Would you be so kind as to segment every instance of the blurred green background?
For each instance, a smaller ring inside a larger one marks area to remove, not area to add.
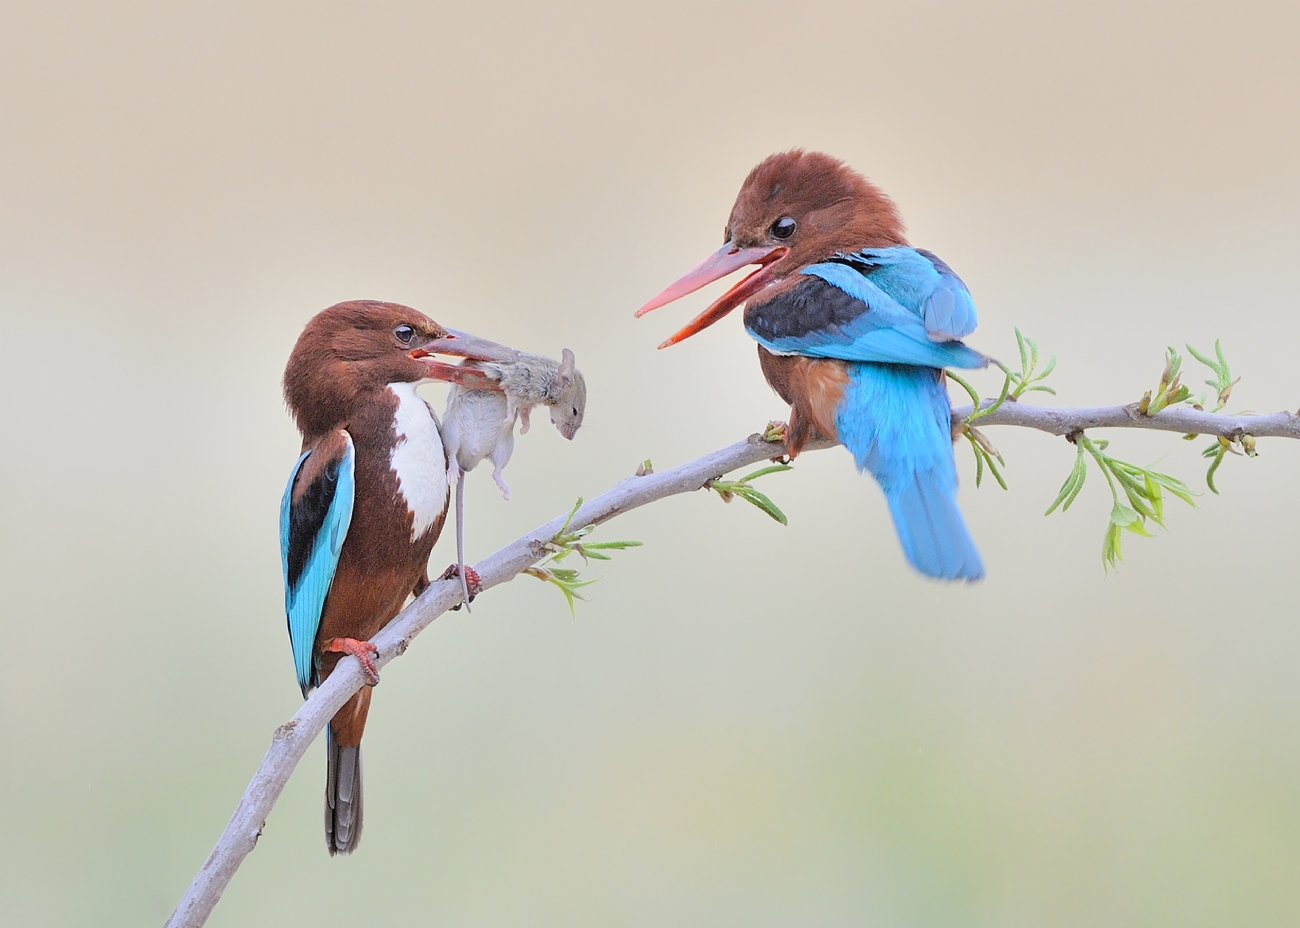
[[[736,191],[750,166],[771,152],[800,145],[843,156],[897,198],[916,243],[941,253],[975,291],[983,322],[971,344],[1010,359],[1017,324],[1059,357],[1056,403],[1090,405],[1134,401],[1158,379],[1165,345],[1223,343],[1241,379],[1232,409],[1296,408],[1296,217],[1300,209],[1300,9],[1293,4],[969,3],[62,4],[7,2],[0,9],[0,391],[5,439],[1,457],[0,922],[17,926],[161,924],[208,853],[277,726],[299,706],[281,603],[276,507],[299,441],[280,399],[281,368],[304,321],[330,303],[359,296],[406,302],[449,324],[551,355],[572,347],[592,389],[586,425],[572,445],[544,426],[518,441],[505,504],[483,472],[470,478],[468,545],[475,559],[654,460],[661,469],[743,437],[782,413],[735,318],[668,352],[653,347],[706,301],[707,293],[634,322],[632,310],[716,246]],[[1074,457],[1063,440],[998,428],[1012,492],[974,487],[969,452],[960,448],[964,507],[988,565],[988,581],[966,589],[927,583],[904,567],[880,493],[843,452],[812,453],[766,483],[791,525],[698,493],[627,515],[596,536],[645,541],[607,566],[573,621],[556,591],[526,577],[437,622],[383,677],[366,737],[367,834],[354,858],[328,859],[322,837],[323,750],[312,748],[210,923],[219,926],[326,925],[1293,925],[1300,921],[1300,640],[1295,578],[1298,447],[1275,439],[1219,471],[1220,498],[1205,493],[1200,447],[1168,435],[1111,433],[1115,454],[1179,474],[1202,493],[1197,510],[1170,503],[1167,533],[1126,542],[1127,561],[1107,578],[1098,559],[1109,498],[1096,471],[1072,511],[1042,518]],[[436,570],[455,557],[449,535],[434,552]]]

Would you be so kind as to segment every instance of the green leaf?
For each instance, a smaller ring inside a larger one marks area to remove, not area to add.
[[[1083,456],[1083,451],[1081,447],[1076,454],[1076,460],[1070,474],[1067,478],[1056,498],[1044,515],[1049,515],[1064,503],[1062,511],[1068,510],[1070,504],[1082,488],[1086,475],[1086,461]]]
[[[776,464],[763,467],[737,480],[727,481],[719,478],[708,481],[705,486],[717,492],[724,502],[730,502],[732,498],[739,496],[759,508],[775,520],[784,525],[788,524],[785,514],[764,494],[751,486],[750,481],[769,474],[792,470],[793,466],[786,464]]]
[[[1154,510],[1145,496],[1145,486],[1141,494],[1125,486],[1126,495],[1132,508],[1144,519],[1151,519],[1159,524],[1159,520],[1156,518]]]
[[[997,399],[987,407],[980,409],[980,399],[975,398],[975,408],[972,413],[966,420],[968,424],[979,418],[989,415],[1001,407],[1008,397],[1011,384],[1011,380],[1010,376],[1006,376]]]
[[[782,525],[788,525],[788,521],[785,515],[774,502],[761,492],[752,488],[739,488],[735,491],[738,496],[750,502]]]
[[[1190,344],[1186,344],[1185,346],[1190,354],[1199,362],[1217,372],[1218,372],[1218,365],[1212,360],[1205,355],[1201,353]],[[1211,382],[1209,385],[1214,386]],[[1216,348],[1218,343],[1216,342]]]
[[[972,417],[979,411],[979,405],[981,401],[981,397],[974,387],[963,378],[950,370],[946,370],[945,373],[947,377],[955,382],[965,390],[970,397],[974,406]],[[965,421],[970,421],[970,417]]]
[[[745,484],[749,483],[758,478],[769,474],[788,471],[793,469],[792,465],[786,464],[774,464],[760,469],[739,479],[738,483]]]
[[[1116,568],[1118,561],[1122,560],[1122,528],[1112,522],[1108,527],[1104,537],[1102,554],[1104,567]]]
[[[1076,467],[1078,471],[1078,479],[1073,489],[1064,500],[1062,507],[1062,512],[1068,511],[1070,507],[1079,494],[1084,485],[1087,473],[1087,465],[1086,460],[1081,453],[1076,460]]]
[[[1151,538],[1148,521],[1163,526],[1164,506],[1163,494],[1167,491],[1194,506],[1193,495],[1183,482],[1169,475],[1116,459],[1105,453],[1107,443],[1102,440],[1094,440],[1081,433],[1073,437],[1077,448],[1077,461],[1085,461],[1084,451],[1094,458],[1107,480],[1112,493],[1113,504],[1103,545],[1103,562],[1108,572],[1122,557],[1120,537],[1125,531]],[[1063,512],[1068,508],[1081,487],[1084,472],[1076,475],[1073,471],[1052,509],[1061,503]]]
[[[1138,513],[1132,509],[1116,502],[1113,507],[1110,517],[1111,524],[1123,527],[1129,525],[1139,519]]]
[[[982,454],[987,460],[988,467],[993,476],[1003,490],[1007,490],[1008,488],[1006,483],[998,468],[994,462],[994,459],[981,449]]]
[[[1149,476],[1161,486],[1190,505],[1195,506],[1194,494],[1187,485],[1180,480],[1169,475],[1149,470]]]
[[[570,524],[584,501],[579,497],[560,530],[544,547],[550,554],[539,563],[523,571],[557,587],[563,594],[572,614],[576,618],[575,599],[586,600],[576,590],[596,582],[599,578],[582,580],[577,569],[556,566],[571,554],[576,553],[586,561],[590,559],[608,561],[612,559],[601,550],[617,550],[640,546],[642,542],[627,540],[583,543],[581,539],[593,532],[596,525],[588,524],[575,530],[570,530]]]
[[[1210,490],[1217,495],[1219,492],[1214,482],[1214,475],[1225,457],[1227,449],[1226,446],[1220,445],[1217,453],[1210,465],[1207,472],[1206,477],[1207,484]]]
[[[1144,474],[1144,482],[1147,494],[1154,512],[1154,518],[1157,523],[1163,525],[1163,497],[1160,485],[1149,472]]]

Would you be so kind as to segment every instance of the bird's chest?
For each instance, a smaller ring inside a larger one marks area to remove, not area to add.
[[[418,539],[443,515],[448,491],[445,451],[436,420],[425,401],[419,397],[413,383],[395,383],[387,388],[397,400],[391,423],[391,446],[388,456],[388,465],[397,485],[397,501],[404,505],[412,518],[411,541]]]

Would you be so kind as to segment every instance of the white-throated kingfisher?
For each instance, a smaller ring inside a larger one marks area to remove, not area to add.
[[[791,458],[811,439],[822,436],[847,446],[860,470],[869,470],[883,488],[905,556],[921,574],[947,580],[979,580],[984,568],[956,502],[957,485],[949,401],[941,368],[983,368],[988,359],[959,341],[974,330],[977,319],[972,296],[957,275],[935,254],[908,246],[896,206],[882,191],[840,160],[820,153],[795,150],[770,156],[749,172],[732,209],[721,248],[643,306],[637,316],[680,298],[747,265],[760,265],[660,347],[667,347],[699,332],[744,303],[743,326],[758,343],[759,362],[769,384],[791,407],[785,436]]]
[[[407,599],[428,587],[427,562],[444,524],[448,501],[447,460],[436,417],[415,389],[420,383],[439,378],[447,367],[429,356],[440,351],[474,357],[480,345],[494,356],[502,346],[449,331],[413,308],[379,301],[351,301],[332,306],[310,319],[293,349],[284,374],[284,396],[303,438],[303,451],[293,469],[282,501],[280,523],[288,625],[297,677],[304,695],[327,678],[343,654],[356,656],[372,684],[378,681],[371,638],[400,611]],[[362,775],[360,745],[371,698],[371,686],[364,686],[331,720],[327,733],[326,838],[330,854],[349,853],[356,848],[362,830]]]

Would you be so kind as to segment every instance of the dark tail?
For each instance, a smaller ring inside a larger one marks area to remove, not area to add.
[[[893,485],[885,493],[900,542],[908,560],[917,570],[926,575],[947,580],[978,580],[983,578],[984,570],[980,556],[968,531],[955,499],[955,489],[945,489],[944,483],[934,471],[915,473]]]
[[[363,820],[362,764],[359,744],[354,746],[339,746],[331,726],[327,726],[327,781],[325,795],[325,827],[327,847],[331,855],[351,853],[358,845],[362,830]]]

